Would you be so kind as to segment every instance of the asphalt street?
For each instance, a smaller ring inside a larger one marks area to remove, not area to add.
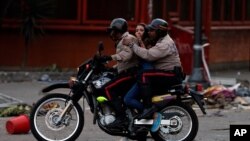
[[[207,109],[207,115],[203,115],[199,109],[195,108],[197,114],[199,119],[199,130],[197,135],[194,141],[229,141],[229,137],[230,125],[239,124],[250,125],[250,110],[246,110],[239,106],[233,108],[220,110],[218,109]],[[18,82],[4,83],[0,83],[0,93],[19,100],[31,105],[43,96],[39,95],[39,91],[44,87],[54,82],[52,82],[28,81],[30,82]],[[85,125],[83,131],[81,135],[78,139],[80,141],[120,141],[125,139],[118,137],[111,136],[101,131],[97,125],[93,125],[92,115],[87,106],[86,105],[85,116]],[[1,141],[35,141],[35,139],[31,133],[25,134],[21,134],[16,135],[8,134],[5,127],[6,121],[10,119],[10,117],[5,118],[0,118],[0,133]],[[225,73],[221,74],[217,73],[217,77],[220,76],[227,75],[231,78],[241,77],[243,78],[250,79],[249,72],[239,74],[237,71],[234,75]],[[63,89],[58,92],[67,93],[69,92]],[[149,138],[148,140],[153,140]]]

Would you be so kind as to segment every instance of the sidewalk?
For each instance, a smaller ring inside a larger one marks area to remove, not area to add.
[[[211,85],[219,84],[229,86],[235,85],[237,83],[248,83],[249,86],[250,78],[250,70],[226,70],[224,71],[216,71],[210,72],[211,81]]]
[[[222,71],[210,72],[212,78],[232,78],[238,80],[246,80],[250,82],[250,70],[224,70],[226,71]]]
[[[21,82],[27,82],[38,81],[45,84],[46,83],[52,83],[60,81],[69,81],[67,80],[71,77],[69,76],[75,76],[75,72],[71,71],[63,72],[20,72],[22,71],[10,72],[0,71],[0,84],[8,84],[14,88],[19,84],[15,84]],[[212,81],[213,84],[232,85],[234,85],[239,82],[248,84],[249,87],[250,77],[250,71],[248,70],[227,70],[229,71],[224,71],[210,72],[211,77]],[[21,102],[15,98],[19,98],[19,96],[14,94],[13,95],[9,94],[8,96],[4,96],[3,92],[0,89],[0,105],[5,103],[8,102]],[[15,85],[10,83],[13,83],[14,81]],[[36,86],[31,86],[34,87],[38,87]],[[28,99],[29,103],[31,102]],[[27,101],[28,100],[24,101],[27,102]],[[12,96],[13,98],[10,97]]]

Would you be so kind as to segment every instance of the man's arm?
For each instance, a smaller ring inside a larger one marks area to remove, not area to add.
[[[116,54],[112,55],[111,56],[113,60],[120,61],[127,61],[132,58],[133,51],[132,50],[132,49],[124,45],[123,44],[123,48],[122,51]]]
[[[132,47],[133,50],[135,54],[142,58],[143,59],[149,61],[154,61],[166,56],[167,56],[168,52],[168,51],[167,47],[160,43],[157,43],[156,45],[149,49],[142,48],[139,46],[135,44]]]

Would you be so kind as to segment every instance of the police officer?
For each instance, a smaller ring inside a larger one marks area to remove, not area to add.
[[[157,70],[149,71],[145,71],[140,78],[140,84],[139,84],[145,109],[139,118],[144,118],[150,115],[154,112],[153,107],[151,102],[152,94],[163,94],[170,86],[182,83],[183,78],[182,75],[182,69],[179,55],[178,51],[174,42],[171,38],[168,33],[168,24],[165,20],[157,18],[153,20],[147,27],[149,31],[148,32],[150,39],[157,43],[149,49],[142,48],[137,45],[133,40],[127,38],[123,40],[123,44],[129,46],[134,52],[137,55],[141,58],[146,60],[152,62],[154,67]]]
[[[108,126],[118,126],[123,122],[124,122],[126,116],[125,115],[122,105],[123,97],[126,93],[132,86],[135,82],[135,78],[133,76],[134,73],[136,73],[138,62],[138,58],[133,52],[131,48],[122,44],[124,38],[128,38],[128,41],[136,43],[137,41],[136,37],[128,33],[128,25],[126,20],[122,18],[116,18],[114,19],[113,19],[110,25],[107,29],[111,39],[115,42],[116,53],[112,55],[108,56],[100,56],[100,58],[104,61],[108,61],[113,60],[117,62],[116,66],[118,73],[118,77],[113,80],[104,86],[106,93],[107,96],[113,105],[113,107],[116,113],[116,120]]]

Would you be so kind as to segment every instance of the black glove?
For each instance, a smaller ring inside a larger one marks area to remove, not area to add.
[[[102,62],[111,61],[112,59],[112,57],[110,56],[99,56],[97,57],[98,61]]]

